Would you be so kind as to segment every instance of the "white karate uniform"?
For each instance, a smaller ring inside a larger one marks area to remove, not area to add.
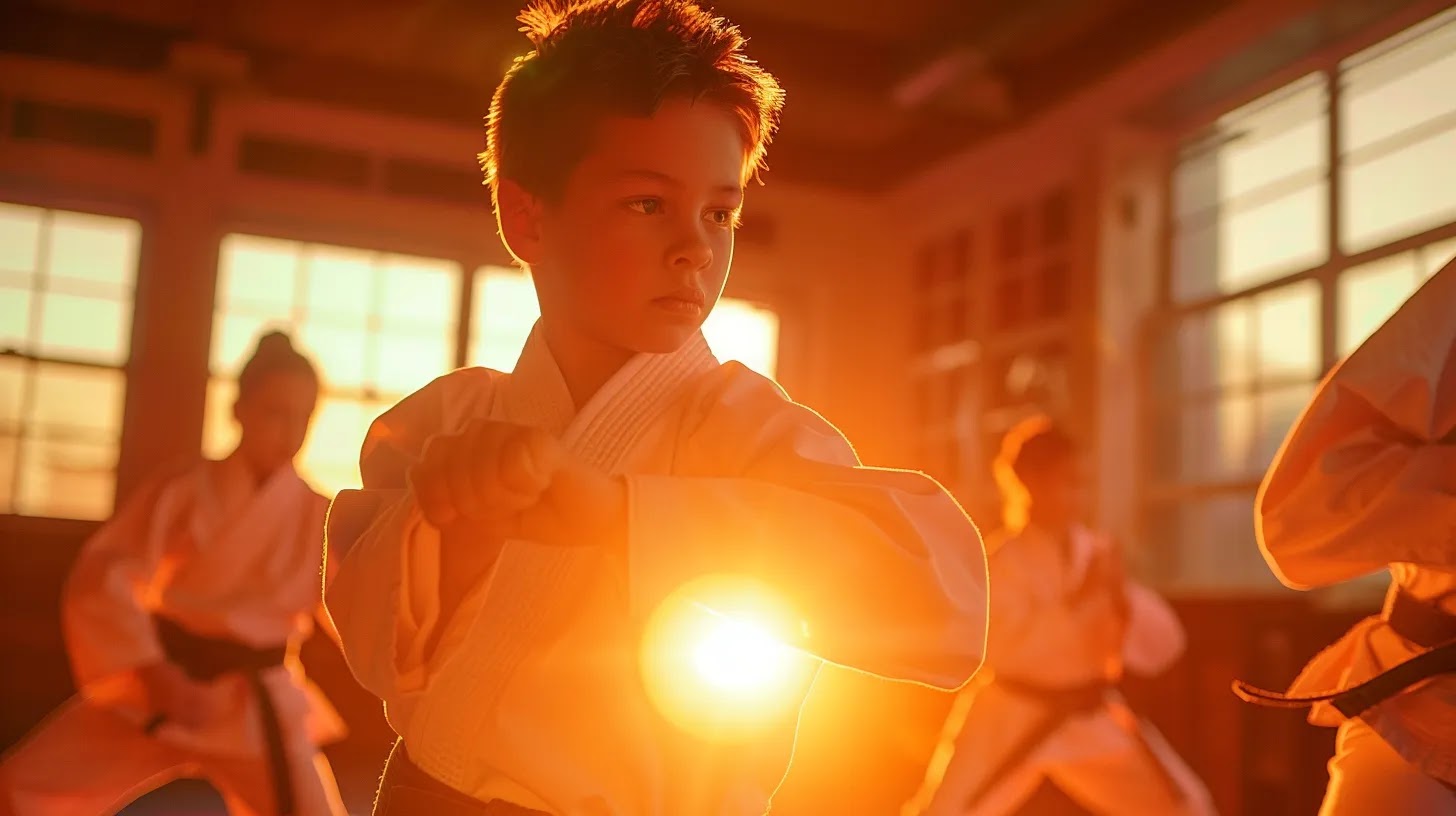
[[[994,816],[1015,813],[1046,779],[1086,809],[1096,814],[1210,814],[1215,811],[1205,787],[1151,724],[1137,717],[1114,691],[1097,709],[1068,716],[1020,763],[989,778],[1047,714],[1044,702],[995,683],[998,675],[1052,689],[1076,688],[1119,677],[1124,668],[1140,675],[1160,674],[1181,655],[1185,644],[1183,628],[1172,610],[1157,594],[1133,582],[1126,582],[1127,617],[1124,622],[1108,589],[1091,590],[1075,602],[1069,600],[1083,583],[1098,552],[1113,545],[1107,538],[1079,527],[1072,530],[1065,554],[1056,537],[1032,525],[1017,534],[1001,532],[987,538],[991,575],[991,613],[986,672],[958,695],[920,791],[902,810],[908,816]]]
[[[1261,488],[1257,508],[1259,540],[1266,560],[1285,584],[1298,590],[1337,583],[1388,568],[1395,586],[1456,616],[1456,351],[1456,264],[1447,264],[1324,381],[1284,443]],[[1324,810],[1325,815],[1366,813],[1370,801],[1384,801],[1381,813],[1456,813],[1456,796],[1431,777],[1456,783],[1456,674],[1432,678],[1349,722],[1328,703],[1314,706],[1312,723],[1341,728]],[[1382,617],[1373,615],[1313,659],[1288,690],[1291,695],[1317,695],[1354,686],[1425,651],[1395,634]],[[1408,764],[1393,762],[1390,748]]]
[[[151,616],[162,615],[200,635],[226,638],[263,649],[308,636],[321,601],[322,529],[327,502],[288,467],[255,488],[241,461],[201,462],[178,475],[147,484],[83,546],[64,590],[63,623],[79,693],[59,708],[0,762],[0,810],[26,816],[101,816],[178,777],[203,775],[219,789],[233,814],[273,814],[274,795],[255,693],[244,675],[226,674],[209,683],[211,720],[196,728],[165,722],[149,736],[143,728],[153,715],[134,669],[165,659]],[[296,816],[343,814],[333,777],[317,746],[343,735],[343,722],[294,660],[260,673],[280,720],[293,783]]]
[[[791,719],[751,746],[715,746],[678,732],[653,710],[638,669],[643,620],[670,592],[708,573],[750,575],[772,587],[804,623],[796,647],[817,657],[880,675],[953,688],[965,682],[979,665],[986,615],[985,561],[977,532],[950,495],[923,474],[861,467],[847,441],[817,414],[788,400],[775,384],[735,363],[719,366],[700,335],[675,354],[637,355],[578,412],[539,330],[531,335],[513,374],[468,368],[441,378],[382,416],[370,431],[361,458],[364,491],[339,494],[329,516],[329,558],[342,560],[326,598],[355,677],[386,702],[387,715],[418,767],[449,786],[481,800],[500,799],[566,816],[722,816],[762,813],[788,766],[796,723]],[[526,541],[507,541],[488,579],[453,612],[438,605],[440,534],[424,521],[404,477],[430,436],[458,428],[476,416],[538,427],[557,434],[576,457],[608,473],[625,474],[629,503],[626,561],[597,547],[553,548]]]

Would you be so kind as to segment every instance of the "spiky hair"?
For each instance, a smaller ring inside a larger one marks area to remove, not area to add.
[[[533,194],[553,200],[560,196],[571,171],[589,149],[596,120],[604,116],[651,116],[667,98],[687,98],[717,103],[735,115],[745,142],[747,174],[755,176],[765,167],[766,150],[776,129],[785,94],[776,79],[744,54],[746,40],[737,27],[690,0],[536,0],[517,17],[533,49],[513,62],[494,94],[487,119],[487,148],[478,158],[494,195],[501,179],[511,179]]]

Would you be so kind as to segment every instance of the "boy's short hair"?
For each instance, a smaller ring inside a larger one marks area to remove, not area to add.
[[[744,55],[745,39],[737,27],[701,8],[694,0],[535,0],[517,17],[534,49],[516,59],[495,91],[487,121],[487,149],[479,158],[494,197],[501,179],[513,180],[534,195],[558,201],[570,173],[590,146],[596,120],[606,115],[650,117],[665,99],[676,97],[711,100],[736,115],[747,151],[745,166],[753,176],[763,169],[766,149],[775,129],[785,94],[774,77]]]

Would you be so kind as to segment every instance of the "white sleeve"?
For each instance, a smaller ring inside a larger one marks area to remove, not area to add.
[[[1446,569],[1456,563],[1456,266],[1455,262],[1439,272],[1382,327],[1328,376],[1284,443],[1261,488],[1255,513],[1260,544],[1267,561],[1284,583],[1299,590],[1343,581],[1401,562]]]

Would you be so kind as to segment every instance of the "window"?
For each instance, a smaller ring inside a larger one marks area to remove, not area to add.
[[[0,513],[99,520],[111,513],[126,384],[124,366],[129,356],[133,297],[141,229],[135,220],[0,203]]]
[[[1449,12],[1340,62],[1335,74],[1316,73],[1219,118],[1214,125],[1188,141],[1172,177],[1172,241],[1166,311],[1155,332],[1150,386],[1147,527],[1159,550],[1171,554],[1166,575],[1188,588],[1271,587],[1276,585],[1253,543],[1253,499],[1258,483],[1322,373],[1366,339],[1410,294],[1456,254],[1456,142],[1456,55],[1456,12]],[[1329,168],[1330,144],[1338,144],[1337,165]]]
[[[512,370],[526,339],[539,316],[539,308],[535,291],[527,274],[519,269],[488,266],[475,271],[470,348],[467,363],[506,371]],[[770,379],[776,375],[779,322],[777,314],[767,308],[742,300],[721,298],[701,328],[709,345],[721,360],[736,360]]]
[[[1175,238],[1171,288],[1175,299],[1185,301],[1239,291],[1324,262],[1327,255],[1328,141],[1326,84],[1322,75],[1312,75],[1287,88],[1226,115],[1184,151],[1173,178]]]
[[[915,353],[918,359],[912,382],[918,429],[916,463],[935,478],[952,487],[961,484],[963,453],[960,442],[966,417],[970,414],[971,376],[973,356],[968,346],[970,331],[970,301],[976,263],[974,234],[970,228],[964,228],[926,240],[915,255]],[[1017,222],[1003,228],[1001,252],[1024,256],[1022,224]],[[1023,292],[1018,274],[1015,287],[999,286],[996,294],[1002,299],[1013,298],[1019,309]]]
[[[318,413],[300,458],[300,472],[326,494],[360,484],[357,468],[358,449],[372,420],[402,398],[453,367],[461,272],[458,264],[448,261],[246,235],[232,234],[222,241],[204,432],[204,452],[211,457],[225,456],[237,442],[237,430],[230,413],[236,394],[236,376],[263,330],[278,327],[292,332],[296,344],[316,361],[323,381]]]
[[[473,293],[470,350],[467,363],[473,366],[482,366],[501,371],[512,371],[519,354],[539,315],[537,296],[528,274],[520,269],[488,266],[476,270]]]

